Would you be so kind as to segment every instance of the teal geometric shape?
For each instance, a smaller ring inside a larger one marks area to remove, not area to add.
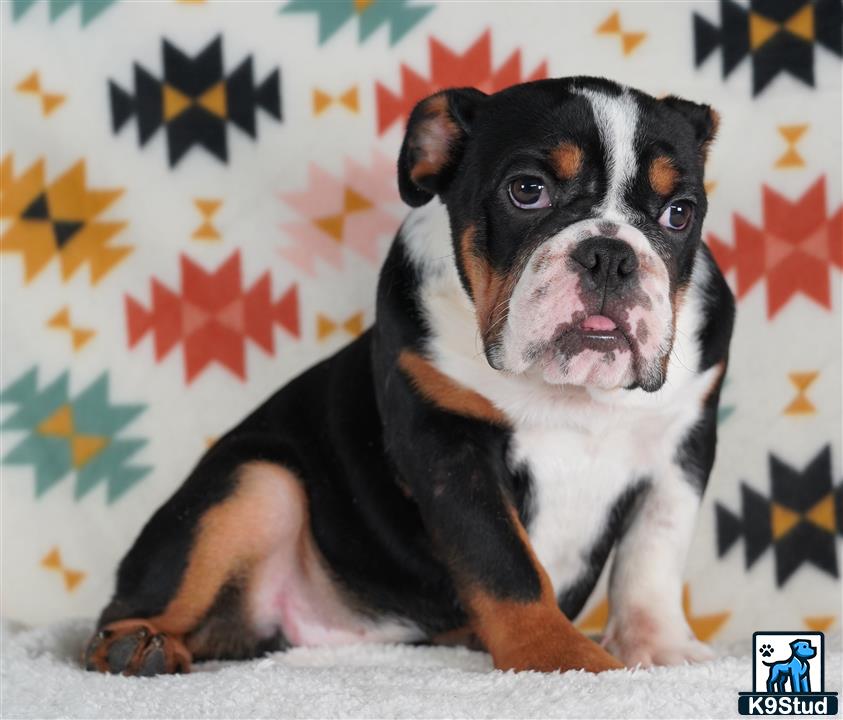
[[[736,405],[723,405],[722,402],[718,408],[717,419],[718,426],[724,422],[733,414],[736,409]],[[727,376],[723,382],[721,390],[721,396],[724,389],[730,384],[730,380]]]
[[[390,44],[394,45],[401,39],[430,12],[434,9],[434,5],[410,5],[408,0],[374,0],[359,13],[356,9],[354,0],[292,0],[281,8],[281,13],[316,13],[318,20],[318,41],[321,46],[355,16],[359,17],[359,39],[361,43],[368,39],[378,28],[385,24],[389,27]]]
[[[84,28],[117,0],[49,0],[49,18],[52,23],[73,6],[79,5],[81,10],[81,23]],[[12,0],[13,20],[17,20],[25,14],[38,0]]]
[[[69,374],[64,372],[43,390],[38,391],[38,370],[34,366],[0,393],[0,404],[17,404],[17,410],[0,425],[0,429],[28,431],[28,435],[1,459],[4,464],[33,466],[35,474],[35,497],[40,497],[68,475],[76,471],[75,499],[80,499],[101,483],[106,483],[106,500],[109,505],[118,499],[152,470],[150,466],[128,465],[131,457],[146,445],[147,440],[136,438],[117,438],[118,434],[146,409],[146,405],[113,405],[108,400],[109,383],[107,373],[103,373],[74,399],[69,398]],[[103,446],[79,468],[74,468],[70,441],[66,438],[43,434],[37,431],[38,426],[64,405],[70,405],[74,434],[101,437],[104,441]]]

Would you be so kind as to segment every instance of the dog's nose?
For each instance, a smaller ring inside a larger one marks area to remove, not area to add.
[[[583,269],[584,275],[592,280],[597,288],[613,289],[627,282],[634,277],[638,266],[638,259],[632,247],[627,243],[618,239],[599,237],[592,237],[581,242],[570,255]]]

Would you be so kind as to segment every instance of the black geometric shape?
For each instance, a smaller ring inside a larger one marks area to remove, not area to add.
[[[163,39],[163,55],[164,81],[189,97],[194,99],[221,81],[224,75],[223,66],[222,43],[222,36],[218,34],[194,59],[187,55],[168,41]]]
[[[742,496],[743,532],[745,544],[745,559],[746,567],[750,568],[772,544],[773,537],[772,532],[770,503],[765,497],[747,485],[742,483]]]
[[[55,241],[58,248],[62,249],[84,225],[84,222],[76,221],[54,221],[52,222]]]
[[[175,166],[188,150],[195,144],[201,145],[213,155],[225,163],[228,157],[225,121],[201,107],[195,105],[188,108],[168,123],[166,129],[168,141],[169,166]]]
[[[116,134],[132,116],[137,116],[139,144],[143,147],[162,125],[166,126],[169,164],[174,167],[193,145],[199,145],[223,162],[228,161],[227,138],[227,124],[231,122],[253,138],[257,137],[256,111],[259,107],[281,121],[280,72],[275,68],[259,86],[255,87],[251,57],[245,58],[227,78],[224,73],[222,36],[218,35],[193,58],[165,39],[162,39],[163,79],[159,80],[138,64],[134,65],[134,97],[112,81],[109,86],[113,129]],[[225,116],[221,117],[198,102],[203,95],[221,82],[225,83]],[[164,118],[164,89],[166,85],[186,97],[190,104],[168,120]]]
[[[721,32],[719,28],[713,24],[707,19],[695,13],[693,19],[693,29],[695,52],[695,66],[701,65],[714,51],[720,45],[721,39]]]
[[[843,32],[841,28],[843,24],[843,2],[839,0],[818,0],[815,5],[814,12],[814,22],[816,42],[822,45],[839,56],[843,56]]]
[[[838,578],[838,569],[835,536],[803,519],[775,543],[774,550],[776,569],[776,581],[778,586],[782,586],[803,563],[810,563],[835,578]]]
[[[825,445],[802,471],[793,468],[771,454],[769,458],[769,468],[771,480],[771,493],[773,501],[799,514],[804,514],[829,495],[832,489],[831,445]]]
[[[785,31],[779,31],[752,54],[753,77],[753,94],[758,95],[779,73],[786,72],[810,86],[814,86],[814,53],[813,44]]]
[[[750,5],[750,10],[758,13],[778,23],[783,23],[808,4],[811,0],[751,0]]]
[[[719,503],[715,503],[715,513],[717,548],[718,557],[722,557],[737,541],[743,533],[743,525],[740,518]]]
[[[42,192],[31,202],[21,214],[21,218],[29,220],[49,220],[50,218],[46,193]]]
[[[723,53],[722,63],[723,69],[723,78],[727,77],[747,55],[750,51],[749,36],[749,19],[745,9],[730,0],[721,0],[722,37]]]
[[[839,535],[843,536],[843,483],[837,487],[834,493],[835,523],[835,526]]]

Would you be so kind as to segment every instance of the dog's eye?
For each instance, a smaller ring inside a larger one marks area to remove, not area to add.
[[[530,209],[545,208],[551,205],[548,191],[542,179],[536,176],[523,176],[517,178],[509,184],[509,196],[514,205],[522,209]]]
[[[694,206],[690,201],[684,200],[680,200],[671,203],[664,211],[659,219],[659,223],[666,228],[677,231],[684,230],[688,225],[692,219]]]

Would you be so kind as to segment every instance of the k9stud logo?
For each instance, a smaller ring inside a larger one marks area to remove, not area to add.
[[[837,692],[825,692],[824,681],[824,635],[820,632],[780,632],[770,631],[753,633],[753,692],[739,692],[738,710],[741,715],[836,715],[838,707]]]

